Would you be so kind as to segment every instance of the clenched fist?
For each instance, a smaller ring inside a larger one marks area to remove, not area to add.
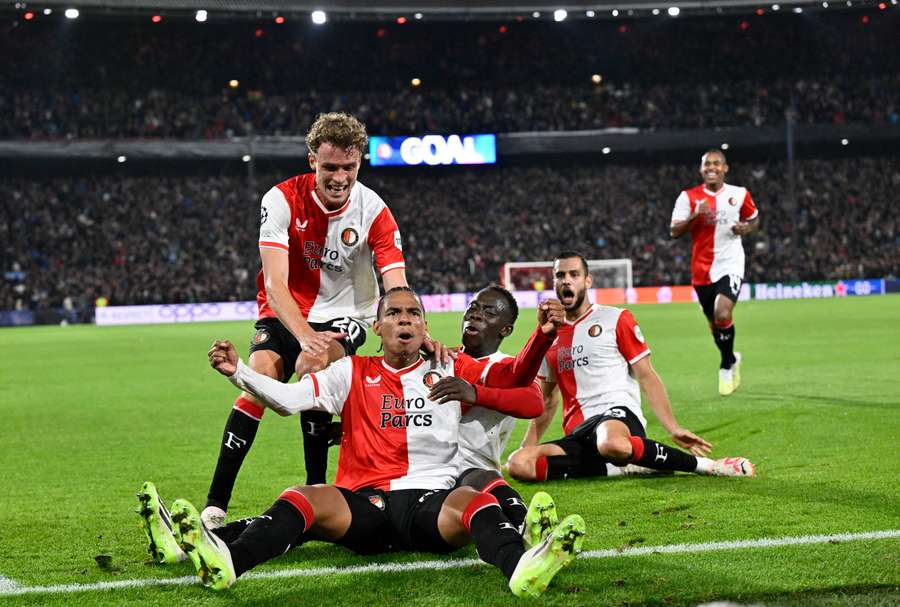
[[[237,368],[238,356],[235,347],[230,341],[226,340],[221,341],[217,340],[212,345],[208,352],[208,359],[211,367],[223,375],[231,377],[236,372]]]
[[[549,336],[554,336],[558,327],[562,325],[565,321],[565,310],[559,300],[555,299],[549,299],[539,304],[538,311],[538,322],[543,333]]]

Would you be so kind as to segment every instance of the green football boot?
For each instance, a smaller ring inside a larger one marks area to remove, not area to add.
[[[205,527],[196,508],[188,500],[180,499],[174,502],[172,508],[172,518],[176,540],[193,563],[203,584],[216,590],[225,590],[235,583],[236,576],[229,549],[226,543]]]
[[[545,492],[539,490],[532,498],[527,511],[522,532],[523,540],[527,549],[539,544],[559,522],[557,511],[553,498]]]
[[[142,485],[141,489],[137,494],[139,505],[136,511],[141,516],[141,527],[147,536],[148,544],[148,551],[155,562],[159,563],[172,564],[185,560],[187,556],[180,548],[174,535],[170,514],[160,497],[154,483],[147,481]]]
[[[574,514],[567,517],[547,535],[545,539],[524,553],[520,559],[514,572],[509,581],[509,588],[516,597],[538,596],[544,592],[555,575],[563,568],[571,564],[581,550],[586,529],[584,520],[580,515]]]

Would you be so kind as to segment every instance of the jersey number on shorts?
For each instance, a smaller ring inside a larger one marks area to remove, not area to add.
[[[332,328],[337,331],[346,333],[350,342],[355,342],[361,334],[363,330],[359,323],[349,317],[343,317],[332,322]]]

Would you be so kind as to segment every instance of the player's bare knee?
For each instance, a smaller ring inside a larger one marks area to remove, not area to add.
[[[316,356],[305,353],[302,353],[298,359],[295,369],[298,378],[308,374],[317,372],[322,370],[328,365],[328,357],[327,353],[320,356]]]
[[[729,309],[717,309],[715,313],[715,324],[718,325],[726,324],[732,320],[732,311]]]
[[[280,355],[272,351],[266,350],[253,352],[249,358],[249,365],[252,370],[272,378],[281,380],[283,374],[283,361]]]
[[[632,449],[631,442],[625,437],[616,436],[605,438],[597,444],[597,448],[600,455],[614,463],[619,464],[626,463],[632,456]]]
[[[536,480],[535,463],[535,458],[531,456],[526,452],[519,450],[510,456],[507,463],[509,475],[513,478],[520,481],[532,481]]]

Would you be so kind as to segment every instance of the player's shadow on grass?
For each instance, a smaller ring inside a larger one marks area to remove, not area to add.
[[[302,567],[353,567],[363,565],[387,563],[400,563],[412,561],[450,559],[465,559],[478,558],[472,545],[466,546],[448,555],[444,555],[404,551],[390,552],[372,555],[359,555],[346,548],[325,542],[311,541],[291,550],[277,559],[278,564]]]
[[[893,409],[898,406],[898,402],[881,402],[870,400],[844,397],[837,395],[806,394],[785,392],[786,393],[764,393],[748,392],[741,395],[744,400],[763,401],[769,403],[783,403],[794,405],[807,403],[817,405],[823,404],[830,405],[856,407],[872,407],[882,409]]]
[[[878,605],[892,605],[898,594],[897,588],[877,583],[826,587],[794,592],[778,590],[778,583],[791,587],[795,584],[779,576],[762,575],[759,566],[743,569],[732,567],[736,554],[730,550],[702,555],[650,555],[637,557],[577,560],[566,576],[554,581],[553,594],[572,592],[572,587],[578,587],[576,597],[592,597],[590,602],[576,601],[580,604],[631,605],[638,604],[676,606],[722,601],[733,601],[739,604],[790,605],[818,605],[834,599],[834,604],[861,606]],[[746,553],[739,558],[745,562],[754,558]],[[770,557],[764,553],[760,560],[764,562]],[[812,570],[816,565],[807,562],[806,567]],[[688,563],[681,566],[677,561]]]
[[[711,478],[697,475],[681,474],[664,476],[652,475],[645,477],[620,477],[602,481],[606,483],[631,480],[642,483],[641,487],[647,490],[667,494],[681,489],[684,496],[689,496],[694,491],[703,491],[707,498],[714,492],[724,499],[733,499],[737,503],[746,496],[769,497],[783,503],[791,502],[795,504],[812,503],[820,503],[858,509],[865,511],[876,511],[891,515],[896,515],[896,505],[887,493],[856,489],[843,484],[830,483],[825,486],[819,480],[806,482],[801,479],[783,479],[767,477],[764,469],[761,477],[750,479]]]
[[[808,503],[819,503],[855,509],[859,511],[876,511],[896,518],[896,501],[887,493],[855,489],[833,483],[825,485],[818,481],[805,482],[797,479],[783,480],[762,478],[756,480],[748,479],[740,484],[738,493],[748,495],[769,497],[783,504],[788,500],[797,505]]]

